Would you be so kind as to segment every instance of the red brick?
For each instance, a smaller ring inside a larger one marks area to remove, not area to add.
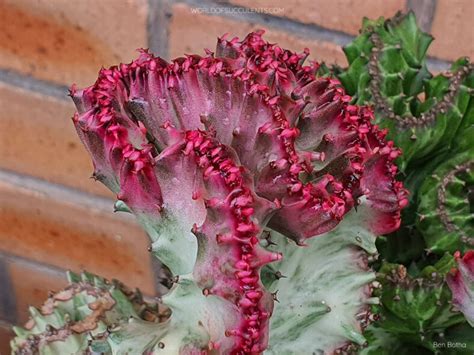
[[[135,49],[146,46],[147,34],[146,30],[147,10],[147,0],[125,1],[103,0],[99,1],[93,0],[70,1],[56,0],[2,0],[0,4],[0,67],[14,69],[39,78],[69,85],[75,82],[82,86],[93,83],[101,66],[108,66],[123,61],[128,62],[136,56]]]
[[[314,24],[330,29],[337,30],[352,34],[357,34],[361,26],[363,17],[376,18],[381,16],[388,17],[393,16],[396,12],[405,10],[406,0],[314,0],[310,1],[304,0],[231,0],[232,3],[250,8],[268,8],[274,15],[286,17],[303,23]]]
[[[438,0],[435,16],[432,28],[432,33],[435,38],[429,53],[434,56],[442,59],[455,60],[463,56],[468,56],[474,59],[474,31],[472,21],[474,14],[474,1],[470,0]]]
[[[93,169],[90,157],[77,136],[73,125],[70,119],[74,111],[72,103],[51,97],[33,93],[0,83],[0,137],[0,167],[35,176],[54,182],[63,184],[97,194],[108,196],[113,196],[103,185],[90,179]]]
[[[9,343],[11,338],[13,337],[13,333],[9,324],[4,323],[0,321],[0,355],[6,355],[10,354],[10,347]]]
[[[27,179],[18,179],[2,173],[0,183],[0,194],[2,201],[0,205],[0,250],[64,269],[69,269],[78,272],[84,269],[108,278],[117,278],[132,287],[139,287],[147,294],[154,294],[154,285],[150,254],[146,251],[149,244],[148,237],[135,223],[131,216],[112,213],[112,202],[109,210],[108,203],[98,199],[90,200],[81,194]]]
[[[262,25],[237,21],[222,17],[202,14],[196,14],[191,12],[191,8],[183,4],[173,5],[173,15],[170,27],[170,53],[172,58],[181,56],[185,53],[193,53],[204,54],[203,48],[208,48],[214,50],[217,38],[223,34],[228,33],[232,36],[238,36],[242,38],[249,32],[256,29],[262,28]],[[309,48],[312,54],[311,58],[321,61],[323,60],[329,63],[337,63],[341,65],[345,64],[345,58],[341,48],[332,43],[305,38],[294,33],[290,34],[276,28],[266,28],[266,39],[272,42],[275,42],[286,48],[297,51],[302,51],[305,47]],[[201,30],[205,27],[205,31]]]
[[[66,275],[65,271],[61,271],[49,268],[43,265],[13,257],[4,257],[4,263],[6,264],[10,280],[12,297],[14,297],[16,304],[17,324],[23,324],[29,319],[28,307],[31,306],[37,307],[43,304],[47,298],[49,291],[57,291],[63,288],[67,285]]]

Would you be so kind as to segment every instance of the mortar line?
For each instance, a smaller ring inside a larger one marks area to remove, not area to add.
[[[10,328],[14,325],[13,324],[4,319],[0,319],[0,327],[6,328]]]
[[[3,319],[11,323],[16,322],[17,318],[17,308],[15,296],[13,293],[13,287],[9,273],[8,265],[4,259],[0,258],[0,283],[1,287],[0,296],[0,313],[3,317]]]
[[[406,3],[407,10],[411,10],[416,14],[418,24],[424,32],[429,32],[431,31],[434,18],[436,11],[437,4],[437,0],[407,0],[407,5]]]
[[[12,70],[4,69],[0,69],[0,83],[2,82],[18,88],[26,90],[31,92],[38,93],[52,97],[64,101],[69,101],[68,94],[68,88],[67,86],[48,81],[35,78]]]
[[[93,209],[109,213],[114,210],[113,209],[114,200],[108,198],[99,196],[70,187],[63,185],[47,181],[40,178],[22,174],[12,171],[4,169],[0,169],[0,183],[5,183],[27,191],[27,192],[49,197],[52,198],[89,209]]]
[[[12,254],[4,251],[0,251],[0,261],[3,260],[9,262],[18,262],[32,267],[36,270],[41,271],[45,273],[52,274],[58,277],[62,277],[66,281],[66,269],[47,263],[40,261],[29,259],[25,257],[17,255]]]
[[[429,56],[427,59],[427,65],[430,72],[439,72],[448,70],[451,66],[452,62],[432,57]]]
[[[148,0],[148,14],[147,25],[148,45],[151,51],[157,55],[165,59],[169,59],[169,23],[172,15],[171,8],[171,0]]]

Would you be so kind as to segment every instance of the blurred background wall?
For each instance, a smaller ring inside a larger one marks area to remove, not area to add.
[[[145,294],[153,295],[158,287],[157,265],[151,261],[147,248],[148,240],[130,217],[112,213],[112,195],[102,185],[91,180],[92,166],[89,158],[77,137],[70,119],[74,111],[73,105],[66,95],[68,86],[73,83],[83,86],[93,84],[100,67],[131,61],[136,55],[135,48],[148,47],[157,54],[167,59],[187,53],[203,53],[202,48],[213,49],[217,37],[227,32],[241,37],[253,29],[266,28],[268,40],[294,50],[310,48],[313,60],[346,65],[341,48],[357,34],[363,17],[393,16],[399,10],[413,9],[422,27],[433,34],[436,39],[430,50],[430,68],[436,71],[445,70],[451,61],[462,55],[474,56],[474,31],[472,25],[474,14],[474,0],[277,0],[273,1],[245,0],[222,1],[172,0],[0,0],[0,353],[8,353],[9,327],[26,321],[28,305],[39,305],[47,296],[49,290],[57,290],[65,285],[65,270],[79,271],[85,269],[109,278],[118,278],[129,285],[141,288]],[[255,8],[268,13],[259,13],[248,8]]]

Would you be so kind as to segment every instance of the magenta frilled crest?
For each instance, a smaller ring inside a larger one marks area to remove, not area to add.
[[[304,245],[305,239],[325,233],[336,227],[347,212],[359,205],[360,218],[374,234],[384,234],[397,229],[400,223],[400,211],[407,203],[406,192],[401,183],[394,180],[397,170],[394,161],[401,152],[385,139],[386,132],[372,124],[373,112],[369,107],[354,106],[338,80],[317,75],[319,64],[303,65],[308,52],[297,54],[264,41],[261,32],[248,34],[244,40],[219,38],[216,53],[207,52],[206,56],[190,55],[167,62],[143,50],[136,61],[102,70],[95,85],[80,91],[72,87],[71,94],[78,108],[74,123],[81,138],[93,158],[96,177],[112,190],[134,213],[153,217],[162,215],[173,201],[170,185],[190,192],[190,201],[202,201],[206,207],[217,210],[201,225],[194,225],[193,232],[207,241],[206,251],[213,262],[197,262],[193,273],[204,294],[214,294],[234,304],[239,314],[225,331],[226,340],[214,345],[234,353],[260,352],[266,348],[268,340],[268,320],[272,311],[273,299],[260,282],[260,268],[267,263],[281,258],[281,254],[268,252],[258,244],[264,224]],[[208,273],[219,273],[209,284]],[[222,265],[231,265],[232,272],[225,271]]]

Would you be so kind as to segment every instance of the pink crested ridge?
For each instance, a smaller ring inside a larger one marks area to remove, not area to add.
[[[467,320],[474,327],[474,250],[469,250],[465,254],[461,259],[459,251],[454,254],[458,265],[457,269],[455,269],[448,275],[446,280],[448,285],[452,292],[452,302],[465,316]]]
[[[266,264],[281,259],[281,254],[268,252],[259,245],[260,227],[274,209],[273,204],[256,196],[253,192],[251,186],[247,186],[243,167],[236,165],[225,146],[210,138],[200,131],[187,131],[184,154],[193,154],[198,165],[203,172],[207,195],[206,204],[208,211],[206,219],[202,226],[196,226],[193,230],[200,243],[205,243],[202,254],[198,259],[193,273],[198,284],[202,289],[205,296],[216,295],[224,298],[233,303],[240,309],[241,321],[234,329],[225,329],[225,336],[235,338],[235,344],[231,354],[250,353],[259,353],[266,348],[268,340],[268,325],[273,306],[273,298],[263,287],[260,281],[260,268]],[[219,342],[213,342],[212,347],[216,349],[220,348]]]
[[[386,132],[371,123],[374,118],[371,108],[350,105],[351,97],[346,94],[339,81],[333,78],[316,76],[319,65],[313,62],[306,66],[302,64],[309,53],[308,49],[299,54],[286,50],[262,40],[263,30],[250,34],[241,42],[236,37],[229,41],[224,36],[218,40],[217,55],[224,57],[254,73],[253,77],[266,86],[266,93],[278,101],[278,107],[288,125],[285,131],[285,145],[296,159],[292,159],[291,177],[285,177],[288,194],[283,197],[283,208],[275,215],[272,227],[285,231],[287,235],[301,242],[305,239],[325,232],[333,228],[348,210],[357,204],[360,197],[366,196],[368,208],[360,213],[375,234],[384,234],[396,230],[400,224],[400,211],[407,203],[407,192],[395,178],[397,168],[393,162],[400,155],[400,150],[393,146],[393,142],[385,140]],[[310,173],[312,182],[308,184],[302,183],[298,173]],[[258,188],[259,193],[271,191],[276,181],[267,179],[267,188]],[[283,166],[286,161],[280,160],[277,165]]]

